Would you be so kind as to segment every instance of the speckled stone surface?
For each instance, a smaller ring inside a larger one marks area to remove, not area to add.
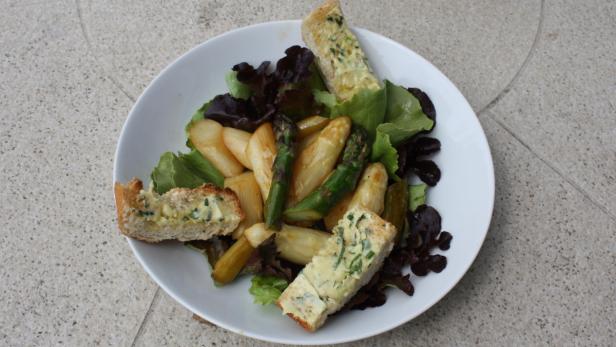
[[[431,61],[445,73],[461,90],[475,109],[482,109],[502,91],[515,75],[528,55],[538,29],[541,5],[538,0],[526,0],[517,2],[471,1],[390,1],[387,6],[377,6],[378,2],[362,0],[342,3],[346,12],[354,25],[381,33],[411,48]],[[77,0],[85,33],[96,59],[127,93],[133,97],[138,96],[156,74],[176,57],[204,40],[234,28],[272,20],[299,19],[317,5],[320,1],[166,1],[162,4],[149,1],[99,1]]]
[[[612,217],[616,215],[616,125],[616,3],[612,1],[547,1],[544,10],[544,18],[539,36],[527,65],[520,73],[512,88],[494,105],[495,119],[512,133],[542,159],[590,198],[596,206],[608,212]]]
[[[613,345],[616,338],[616,204],[613,197],[616,193],[616,4],[611,0],[575,1],[391,1],[379,7],[376,1],[344,1],[347,14],[356,25],[384,34],[408,46],[431,61],[455,82],[479,114],[494,155],[497,191],[494,218],[482,251],[467,275],[441,302],[413,321],[385,334],[352,344],[360,346],[465,345]],[[162,68],[194,45],[232,28],[270,20],[299,18],[319,1],[294,2],[284,1],[69,1],[29,2],[0,0],[0,202],[0,263],[0,345],[132,346],[179,345],[220,346],[267,345],[191,319],[192,314],[167,296],[144,272],[116,230],[111,177],[116,139],[134,99]]]
[[[131,345],[157,288],[139,266],[122,238],[116,232],[111,173],[115,143],[126,114],[132,103],[98,68],[83,39],[75,6],[72,2],[41,2],[30,5],[18,2],[1,6],[0,23],[1,68],[0,73],[0,214],[2,220],[0,231],[0,346],[66,345],[79,346],[104,345]]]

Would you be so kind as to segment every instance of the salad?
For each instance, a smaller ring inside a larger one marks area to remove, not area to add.
[[[447,266],[447,257],[434,252],[448,250],[453,236],[441,228],[441,217],[436,209],[427,204],[428,190],[440,181],[441,171],[429,157],[440,150],[440,140],[429,136],[436,126],[436,111],[428,95],[419,89],[376,78],[356,38],[348,28],[337,1],[329,1],[306,18],[302,29],[308,48],[297,45],[288,48],[276,63],[266,61],[254,66],[244,61],[232,66],[224,78],[229,92],[215,96],[197,109],[186,126],[186,153],[164,152],[151,174],[151,193],[162,195],[177,188],[194,189],[206,184],[229,189],[237,196],[244,217],[232,232],[202,240],[187,241],[185,245],[205,255],[212,269],[212,279],[221,289],[241,276],[251,276],[250,294],[258,305],[276,304],[310,331],[318,328],[329,314],[380,306],[386,303],[387,291],[399,289],[411,297],[414,292],[411,278],[440,272]],[[335,244],[332,262],[344,265],[344,278],[356,278],[334,306],[307,275]],[[323,308],[313,325],[304,312],[286,310],[281,296],[300,280],[310,282]],[[344,237],[368,233],[381,226],[394,232],[387,242],[365,234],[358,243],[349,244]],[[352,246],[362,248],[355,256]]]

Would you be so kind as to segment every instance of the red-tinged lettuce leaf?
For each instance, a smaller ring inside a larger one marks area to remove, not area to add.
[[[262,259],[262,267],[259,273],[264,275],[275,276],[287,280],[289,283],[293,281],[301,269],[301,267],[286,261],[278,257],[278,252],[275,243],[270,239],[262,244],[258,249],[260,255]]]
[[[323,113],[323,108],[319,102],[317,102],[313,94],[314,90],[325,90],[324,84],[314,62],[314,55],[309,49],[298,46],[293,46],[285,51],[286,55],[277,62],[276,69],[274,74],[279,84],[278,94],[275,101],[278,111],[292,118],[297,119],[303,118],[310,115]]]
[[[366,285],[363,286],[344,306],[339,312],[344,312],[350,310],[363,310],[370,307],[375,307],[383,305],[386,302],[387,298],[379,284],[380,280],[380,274],[377,272]]]
[[[251,91],[251,95],[249,99],[249,103],[257,114],[263,115],[275,113],[274,103],[280,84],[269,71],[270,61],[264,61],[256,70],[249,64],[244,62],[234,66],[232,71],[236,71],[238,80],[248,86]]]
[[[236,72],[237,80],[247,86],[253,94],[263,95],[267,94],[266,90],[270,87],[276,87],[275,85],[271,85],[273,82],[271,75],[268,71],[270,65],[270,61],[263,61],[256,70],[252,65],[245,62],[240,63],[233,66],[232,70]]]
[[[261,256],[258,252],[252,252],[251,256],[246,263],[240,272],[239,275],[247,275],[247,274],[251,275],[258,274],[261,270],[263,266],[263,264]]]
[[[442,231],[439,235],[437,242],[439,249],[445,251],[443,250],[448,250],[450,247],[451,242],[453,238],[453,237],[450,233],[446,231]]]
[[[436,123],[436,111],[434,106],[431,100],[428,95],[418,88],[407,88],[408,91],[419,100],[423,113],[429,118]]]
[[[255,130],[260,125],[272,119],[274,114],[273,110],[269,112],[261,113],[254,109],[253,104],[249,101],[254,95],[248,100],[236,98],[228,93],[217,96],[207,104],[209,106],[204,112],[204,117],[214,120],[220,123],[224,126],[236,128],[251,132]]]
[[[383,291],[375,288],[371,290],[360,290],[343,308],[340,312],[343,312],[349,310],[363,310],[367,308],[378,307],[383,305],[386,303],[387,297]]]
[[[249,259],[247,263],[242,270],[240,274],[258,274],[268,276],[272,276],[284,279],[290,283],[297,275],[302,270],[300,266],[284,260],[278,257],[278,253],[275,244],[272,240],[268,240],[261,244]]]
[[[390,275],[382,276],[380,282],[380,286],[385,287],[394,287],[399,289],[407,294],[407,295],[412,296],[414,293],[414,287],[411,282],[409,274],[403,275],[398,274],[396,275]]]
[[[275,72],[274,73],[276,79],[280,85],[297,84],[308,80],[312,73],[311,68],[314,58],[314,54],[309,49],[295,45],[285,50],[285,57],[281,58],[277,63]]]
[[[426,251],[432,241],[437,237],[441,230],[441,217],[437,210],[430,206],[426,205],[423,205],[418,207],[415,211],[411,213],[409,219],[412,232],[420,235],[424,243],[421,251]]]
[[[404,176],[411,172],[415,173],[419,178],[430,186],[434,186],[440,179],[441,172],[437,165],[433,162],[428,160],[422,160],[421,158],[435,153],[439,151],[441,147],[440,141],[434,138],[426,137],[415,137],[397,147],[399,155],[397,175]]]
[[[260,125],[271,120],[276,113],[282,113],[292,118],[300,118],[313,114],[322,113],[322,106],[314,99],[313,90],[325,88],[314,62],[314,55],[309,49],[298,46],[292,46],[285,51],[285,56],[279,60],[272,72],[270,61],[265,61],[256,68],[245,62],[236,64],[226,78],[231,93],[216,96],[213,100],[202,107],[194,116],[210,118],[219,122],[224,125],[252,132]]]
[[[412,163],[411,166],[412,171],[425,183],[431,187],[436,185],[440,179],[441,175],[441,172],[438,166],[431,160],[419,160]]]
[[[441,145],[440,141],[437,139],[429,137],[420,137],[411,142],[411,151],[410,155],[411,155],[415,158],[422,156],[430,155],[440,151]]]
[[[296,89],[289,89],[279,93],[276,102],[279,112],[288,116],[294,119],[299,119],[304,118],[310,115],[318,114],[322,114],[323,107],[315,101],[312,90],[308,88],[300,88]]]

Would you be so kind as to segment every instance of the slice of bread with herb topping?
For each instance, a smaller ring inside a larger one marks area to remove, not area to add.
[[[376,214],[361,207],[357,207],[348,211],[333,230],[333,234],[292,283],[285,290],[277,300],[277,304],[285,314],[292,318],[309,331],[314,331],[322,325],[328,316],[338,311],[356,294],[358,290],[368,282],[381,267],[385,258],[389,255],[393,247],[396,234],[395,226],[381,218]]]
[[[315,55],[316,60],[328,89],[340,100],[349,100],[362,89],[376,90],[381,88],[379,81],[370,68],[367,58],[356,37],[347,25],[338,0],[326,0],[323,4],[312,12],[303,20],[301,29],[303,40]]]
[[[234,192],[229,189],[222,189],[208,183],[194,189],[182,188],[174,188],[161,195],[151,190],[143,190],[143,183],[138,179],[134,178],[125,185],[116,182],[114,188],[120,233],[132,238],[148,242],[157,242],[174,239],[179,241],[206,240],[217,235],[226,235],[232,232],[244,218],[244,213],[241,209],[239,200]]]

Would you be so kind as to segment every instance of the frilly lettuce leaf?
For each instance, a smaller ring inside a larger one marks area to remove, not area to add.
[[[369,89],[361,90],[350,99],[343,102],[332,103],[331,97],[327,96],[322,93],[318,93],[317,100],[325,101],[325,105],[329,107],[331,117],[344,116],[348,116],[352,119],[353,123],[362,126],[368,133],[372,142],[375,139],[377,126],[384,121],[387,104],[387,96],[385,88],[375,90]]]
[[[169,190],[177,187],[190,188],[195,188],[205,183],[212,183],[220,187],[224,186],[224,177],[211,163],[196,150],[193,150],[187,154],[175,154],[171,152],[166,152],[162,154],[157,165],[151,173],[151,177],[154,189],[158,194],[163,194]]]
[[[191,171],[178,156],[171,152],[166,152],[161,155],[158,165],[154,169],[151,175],[154,190],[159,194],[163,194],[169,190],[176,187],[195,188],[206,182],[203,179],[192,172]]]
[[[212,183],[217,186],[222,188],[224,185],[224,177],[216,167],[206,158],[197,150],[193,149],[192,151],[186,154],[180,154],[178,157],[193,174],[195,174],[204,180],[205,182]]]
[[[398,169],[398,155],[395,147],[422,131],[428,131],[432,129],[434,125],[434,121],[426,116],[423,112],[419,100],[407,90],[386,80],[385,83],[387,106],[385,114],[385,122],[380,124],[376,128],[376,138],[373,145],[371,159],[374,161],[381,161],[385,166],[388,172],[391,177],[397,178],[395,173]]]
[[[386,79],[385,86],[387,93],[387,108],[385,116],[385,122],[377,127],[377,132],[381,132],[389,135],[392,145],[396,146],[422,131],[430,131],[434,125],[434,121],[424,114],[419,100],[405,88],[395,85]]]
[[[254,302],[262,305],[266,305],[274,303],[286,288],[288,286],[288,282],[284,279],[278,277],[272,276],[255,275],[251,281],[251,286],[249,290],[250,294],[254,296]]]
[[[377,132],[377,136],[372,146],[371,159],[373,162],[380,161],[384,165],[390,177],[397,180],[398,178],[395,173],[398,169],[398,155],[397,151],[391,144],[390,138],[388,134],[382,133]]]

